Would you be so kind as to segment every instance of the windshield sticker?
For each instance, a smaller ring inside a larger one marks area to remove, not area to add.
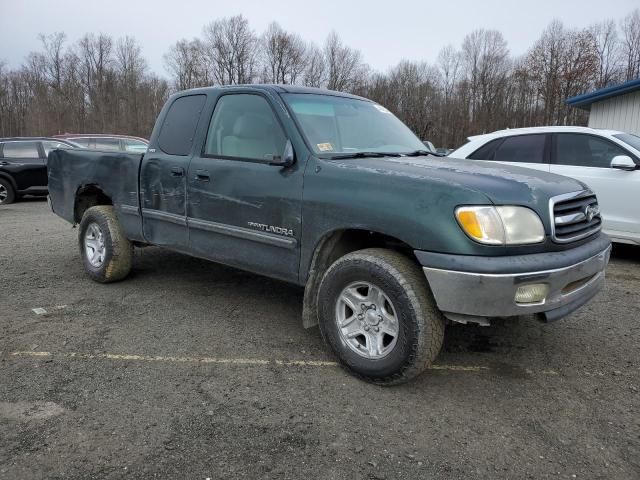
[[[377,104],[374,104],[374,107],[379,111],[383,113],[390,114],[392,113],[389,110],[382,106]]]
[[[317,144],[317,146],[318,149],[323,152],[329,151],[333,151],[334,150],[332,144],[330,143],[321,143]]]

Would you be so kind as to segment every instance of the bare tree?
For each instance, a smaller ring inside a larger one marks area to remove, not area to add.
[[[459,129],[454,127],[456,114],[455,104],[457,103],[454,93],[459,81],[462,57],[460,52],[455,49],[451,44],[443,48],[439,53],[437,59],[437,65],[440,73],[442,94],[442,99],[440,109],[440,113],[441,117],[439,137],[445,146],[454,145],[458,142]]]
[[[164,56],[164,61],[168,71],[172,74],[174,81],[174,86],[176,90],[183,90],[208,85],[211,83],[209,73],[209,69],[205,53],[205,48],[202,41],[198,39],[194,39],[190,41],[183,39],[175,43]]]
[[[241,15],[226,18],[212,22],[204,28],[205,36],[205,50],[209,60],[214,80],[220,85],[250,83],[254,80],[256,72],[257,52],[258,40],[254,32],[250,28],[248,21]]]
[[[129,131],[139,131],[141,98],[139,85],[145,73],[147,66],[146,61],[142,56],[140,47],[134,38],[128,36],[120,39],[116,42],[115,55],[115,64],[114,66],[116,77],[118,97],[118,123],[122,125]]]
[[[439,52],[437,59],[437,64],[442,74],[445,99],[445,103],[450,99],[458,79],[461,60],[461,55],[452,45],[448,45]]]
[[[576,123],[581,111],[566,105],[565,99],[575,96],[585,92],[592,88],[596,81],[598,69],[598,57],[588,30],[571,31],[567,36],[565,51],[562,60],[562,80],[560,84],[560,98],[562,99],[559,117],[554,120],[557,124],[570,125]]]
[[[303,74],[303,83],[308,86],[319,88],[325,85],[326,80],[327,68],[325,58],[322,51],[318,47],[317,45],[310,43],[306,48],[306,56],[305,63],[306,67]]]
[[[540,119],[542,124],[564,124],[576,122],[582,113],[567,106],[565,102],[566,98],[583,93],[595,85],[598,69],[598,59],[596,49],[591,35],[587,30],[579,31],[568,30],[558,21],[554,21],[545,31],[529,54],[527,65],[537,82],[537,87],[542,111]]]
[[[616,25],[613,20],[607,20],[590,27],[588,31],[592,39],[597,57],[598,61],[598,78],[596,82],[596,88],[602,88],[612,84],[619,80],[620,74],[620,53],[617,35]]]
[[[142,56],[141,49],[134,37],[127,36],[116,41],[115,58],[115,64],[117,69],[121,74],[123,83],[137,83],[137,81],[144,73],[147,67],[146,61]]]
[[[99,122],[98,128],[103,131],[113,128],[107,120],[112,117],[110,110],[114,105],[110,102],[111,92],[109,86],[111,78],[111,70],[113,63],[113,38],[103,34],[96,36],[92,34],[87,34],[78,42],[78,56],[83,68],[83,77],[84,85],[90,101],[96,111]]]
[[[41,36],[42,46],[41,51],[31,53],[21,69],[11,72],[0,71],[0,129],[0,134],[27,135],[48,135],[68,131],[81,132],[88,131],[125,133],[149,135],[156,116],[167,94],[166,82],[146,73],[146,62],[137,43],[131,38],[125,38],[115,42],[111,37],[86,35],[74,46],[66,47],[64,34]]]
[[[440,74],[437,69],[423,62],[402,61],[389,72],[390,87],[394,93],[394,103],[387,106],[405,121],[410,128],[419,136],[424,139],[432,137],[436,121],[439,86],[441,82]]]
[[[626,64],[625,75],[625,80],[632,80],[640,78],[640,9],[636,9],[621,21],[621,25],[623,36],[622,49]]]
[[[510,66],[509,53],[506,42],[501,33],[495,30],[485,30],[481,29],[473,32],[465,37],[462,46],[462,58],[471,98],[469,114],[472,125],[488,130],[493,130],[495,123],[495,112],[498,107],[497,102],[501,100],[500,95],[504,90],[505,81],[508,75]]]
[[[361,53],[343,44],[336,33],[332,32],[327,38],[324,47],[324,56],[328,71],[327,84],[327,88],[331,90],[351,91],[356,89],[357,86],[362,83],[364,73],[366,68],[363,62]]]
[[[306,54],[304,41],[298,35],[284,31],[277,22],[272,22],[262,36],[262,46],[264,54],[263,81],[269,83],[292,84],[296,83],[306,67]]]

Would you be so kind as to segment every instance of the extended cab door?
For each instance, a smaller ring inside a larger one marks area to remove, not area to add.
[[[300,251],[303,168],[299,161],[288,167],[268,165],[269,160],[283,155],[288,136],[272,104],[273,99],[254,91],[245,93],[226,93],[218,97],[206,134],[201,151],[192,159],[188,174],[188,217],[191,251],[197,255],[254,272],[290,281],[297,281]]]
[[[175,98],[159,121],[158,132],[154,132],[148,151],[144,154],[140,174],[140,191],[143,221],[143,231],[145,239],[153,244],[170,247],[180,250],[186,250],[188,246],[186,187],[186,178],[192,154],[196,130],[208,96],[201,94],[195,94]]]
[[[623,155],[632,157],[637,161],[632,154],[605,138],[589,134],[579,133],[555,133],[553,140],[551,172],[577,179],[588,185],[598,198],[603,220],[603,229],[612,236],[620,238],[640,236],[640,170],[628,171],[611,168],[611,161],[616,156]]]

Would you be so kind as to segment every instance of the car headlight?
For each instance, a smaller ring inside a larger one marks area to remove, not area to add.
[[[519,206],[464,206],[456,208],[455,215],[463,231],[474,240],[488,245],[513,245],[539,243],[544,240],[545,234],[544,227],[540,218],[534,211],[528,208]]]

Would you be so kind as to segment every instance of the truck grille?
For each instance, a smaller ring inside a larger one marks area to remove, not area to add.
[[[586,189],[585,191],[575,192],[554,197],[550,201],[550,205],[552,232],[552,239],[557,242],[564,243],[580,240],[596,233],[601,230],[602,220],[597,199],[594,193]]]

